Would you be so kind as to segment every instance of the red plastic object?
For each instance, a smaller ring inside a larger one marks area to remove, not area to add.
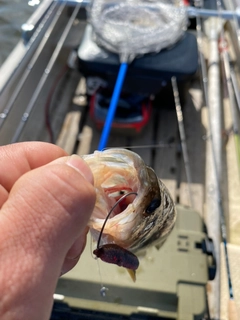
[[[152,102],[150,98],[146,99],[142,99],[144,100],[141,102],[141,111],[139,114],[140,121],[131,120],[131,117],[128,118],[127,121],[123,119],[121,120],[114,118],[112,125],[112,128],[119,129],[130,129],[134,131],[136,133],[140,133],[145,126],[146,126],[150,119],[152,108]],[[100,119],[97,115],[96,109],[97,105],[97,97],[98,91],[91,96],[90,101],[90,115],[96,125],[98,129],[102,129],[104,125],[104,119]]]

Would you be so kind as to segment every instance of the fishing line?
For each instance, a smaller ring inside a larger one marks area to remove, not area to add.
[[[108,288],[104,286],[103,281],[103,279],[101,271],[99,259],[95,259],[97,260],[98,270],[99,275],[100,279],[100,294],[102,297],[106,297],[107,291],[109,290]]]
[[[135,145],[131,146],[133,145],[118,146],[118,148],[129,149],[136,149],[159,148],[172,148],[176,147],[176,144],[174,143],[166,143],[162,142],[164,143],[151,144],[143,145]],[[107,147],[102,150],[102,151],[112,149],[112,147]]]
[[[90,235],[91,240],[90,243],[90,252],[93,259],[97,260],[97,267],[100,280],[100,294],[102,297],[106,297],[107,291],[109,290],[108,288],[104,286],[103,281],[99,259],[96,259],[96,257],[94,257],[93,252],[93,238],[91,234]]]

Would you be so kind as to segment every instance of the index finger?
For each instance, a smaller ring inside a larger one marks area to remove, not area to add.
[[[0,147],[0,160],[1,164],[0,183],[9,193],[13,185],[20,176],[31,170],[47,164],[48,163],[58,158],[68,155],[64,150],[57,146],[49,143],[41,142],[23,142],[19,143],[13,144]]]

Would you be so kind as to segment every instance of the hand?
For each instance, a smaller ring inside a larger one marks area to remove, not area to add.
[[[26,142],[0,147],[0,161],[1,165],[0,178],[0,290],[1,297],[0,302],[0,320],[42,319],[49,319],[53,301],[53,295],[59,276],[72,268],[77,262],[85,246],[87,229],[87,223],[94,207],[96,197],[93,185],[93,177],[91,171],[85,162],[78,156],[67,157],[66,153],[58,147],[50,144],[38,142]]]

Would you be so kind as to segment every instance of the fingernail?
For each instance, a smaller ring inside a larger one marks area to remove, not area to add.
[[[86,162],[83,159],[76,155],[71,155],[67,161],[66,164],[77,170],[86,180],[93,184],[93,175],[90,168]]]

